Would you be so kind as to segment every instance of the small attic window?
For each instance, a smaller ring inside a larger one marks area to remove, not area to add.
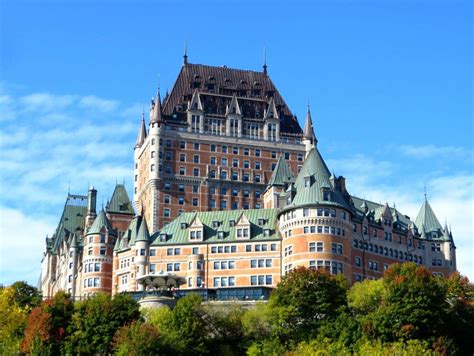
[[[189,225],[185,222],[182,222],[181,225],[181,229],[186,229],[188,226]]]
[[[323,200],[325,201],[329,201],[330,199],[330,191],[327,189],[323,189],[322,193],[323,195]]]
[[[236,225],[236,221],[234,220],[229,220],[229,225],[230,227],[234,227]]]
[[[218,221],[213,221],[212,224],[213,228],[218,228],[220,226],[220,222]]]
[[[161,242],[166,242],[167,238],[167,234],[161,234],[160,233],[159,238]]]
[[[263,232],[264,237],[269,237],[270,235],[270,229],[264,229]]]
[[[311,183],[311,179],[308,175],[308,177],[304,177],[304,186],[306,187],[310,187]]]
[[[267,220],[263,218],[259,218],[258,221],[258,225],[262,226],[263,225],[264,225],[266,221]]]
[[[201,77],[200,76],[196,74],[195,76],[194,74],[194,80],[197,81],[201,81]]]
[[[224,231],[218,231],[217,237],[219,238],[217,239],[224,239]]]

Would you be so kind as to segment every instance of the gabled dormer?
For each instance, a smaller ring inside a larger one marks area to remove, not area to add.
[[[278,111],[277,111],[273,97],[271,97],[269,103],[267,110],[265,112],[264,119],[265,123],[264,130],[264,139],[271,141],[279,141],[280,131],[280,124]]]
[[[188,132],[196,132],[203,133],[204,125],[204,115],[203,106],[200,98],[200,94],[196,88],[191,99],[188,103],[187,117],[188,127]]]
[[[388,204],[389,203],[385,203],[380,214],[380,220],[382,225],[384,226],[391,227],[393,219],[391,210]]]
[[[246,217],[245,213],[242,213],[237,222],[235,228],[235,238],[240,239],[250,239],[251,235],[251,228],[249,219]]]
[[[227,106],[226,113],[226,136],[241,137],[242,133],[242,116],[240,106],[237,99],[236,95],[234,94],[229,105]]]
[[[191,242],[198,242],[203,241],[204,237],[204,225],[196,214],[194,218],[192,220],[189,225],[188,230],[189,235],[188,236],[188,240]]]

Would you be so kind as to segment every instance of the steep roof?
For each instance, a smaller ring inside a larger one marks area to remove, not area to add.
[[[249,210],[242,210],[183,213],[160,231],[151,236],[152,245],[189,243],[189,232],[188,228],[193,221],[197,218],[203,224],[204,234],[204,243],[224,243],[228,242],[278,240],[279,236],[276,230],[277,224],[276,215],[278,210],[274,209],[251,209]],[[250,223],[250,239],[237,239],[236,234],[237,224],[243,213]],[[166,234],[168,237],[167,241],[160,241],[159,234]],[[218,239],[218,231],[223,231],[224,235],[223,239]],[[269,236],[264,236],[264,229],[269,229]],[[214,227],[213,221],[218,222],[218,226]],[[182,223],[186,223],[187,228],[183,228]],[[231,226],[231,220],[236,224]]]
[[[68,194],[64,208],[59,222],[55,232],[51,238],[47,242],[47,246],[50,250],[55,251],[65,239],[72,233],[78,232],[84,229],[85,219],[87,212],[87,206],[88,196]]]
[[[226,106],[230,103],[234,94],[238,96],[240,108],[246,103],[256,103],[266,108],[269,101],[269,97],[273,97],[275,106],[281,116],[280,133],[302,134],[302,130],[296,118],[288,107],[269,76],[263,72],[205,65],[184,63],[173,87],[163,106],[163,115],[166,120],[173,122],[182,123],[186,122],[185,107],[197,88],[202,100],[219,98],[226,99]],[[204,102],[203,106],[206,111],[206,103]]]
[[[313,147],[310,151],[295,181],[296,194],[291,203],[284,210],[298,206],[312,205],[316,204],[329,205],[335,205],[350,210],[350,208],[341,193],[332,187],[330,180],[331,174],[317,148]],[[324,189],[330,190],[329,199],[325,201],[323,194]],[[309,180],[309,186],[305,185],[307,180]]]
[[[136,237],[135,242],[142,241],[148,242],[150,239],[149,231],[147,226],[145,218],[143,217],[141,220],[140,226]]]
[[[112,227],[109,220],[108,219],[104,210],[102,209],[97,216],[89,230],[87,231],[86,235],[95,234],[99,234],[101,231],[103,227],[105,227],[109,234],[114,235],[116,234],[115,230]]]
[[[147,136],[145,124],[144,113],[142,116],[142,119],[136,141],[135,147],[140,147],[144,142]]]
[[[425,196],[425,199],[415,220],[415,224],[417,227],[419,232],[423,238],[430,239],[439,239],[448,241],[452,240],[452,236],[449,232],[445,232],[442,227],[437,218],[428,201]]]
[[[153,113],[150,122],[150,124],[160,122],[162,121],[162,109],[160,93],[159,89],[158,87],[156,98],[156,100],[154,104]]]
[[[277,163],[272,173],[272,175],[268,183],[268,186],[285,186],[287,183],[294,182],[294,177],[286,161],[281,154]]]
[[[106,211],[110,213],[134,214],[133,208],[125,187],[124,184],[116,184],[112,197],[110,201],[106,207]]]

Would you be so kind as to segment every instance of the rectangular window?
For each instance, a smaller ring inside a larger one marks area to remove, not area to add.
[[[255,155],[256,157],[260,157],[261,156],[261,152],[260,149],[256,149],[255,151]]]

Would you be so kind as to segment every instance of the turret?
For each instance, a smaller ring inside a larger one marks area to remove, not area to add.
[[[305,146],[306,156],[307,156],[311,149],[317,145],[317,141],[316,136],[315,136],[313,127],[311,114],[309,105],[308,103],[306,117],[303,135],[303,143]]]
[[[75,233],[71,233],[70,239],[68,259],[68,271],[67,290],[70,294],[73,299],[76,295],[76,279],[78,275],[77,272],[79,253],[79,245],[78,238]]]
[[[145,120],[144,113],[142,113],[142,119],[139,130],[135,146],[135,149],[140,148],[143,144],[144,143],[147,136],[147,134],[145,124]]]
[[[149,250],[149,241],[150,237],[147,225],[146,223],[146,219],[142,216],[137,234],[135,241],[135,249],[137,250],[136,261],[136,267],[137,265],[136,274],[137,278],[141,277],[147,274],[147,269]],[[144,286],[139,284],[138,287],[141,291]]]

